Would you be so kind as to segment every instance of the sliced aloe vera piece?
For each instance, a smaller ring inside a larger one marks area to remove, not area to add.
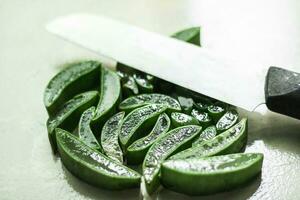
[[[215,125],[213,125],[208,127],[204,130],[203,130],[198,139],[193,142],[192,146],[197,146],[195,145],[203,144],[204,141],[205,143],[205,141],[213,139],[217,134],[217,131]]]
[[[186,114],[177,112],[173,112],[172,114],[171,112],[171,117],[172,127],[176,127],[175,128],[182,126],[189,125],[199,125],[199,124],[198,120],[191,116]]]
[[[247,120],[248,119],[244,118],[237,124],[231,128],[224,132],[218,135],[212,139],[204,142],[198,145],[196,145],[190,148],[176,154],[169,159],[179,159],[196,158],[208,156],[221,155],[240,152],[239,151],[246,145],[247,139],[247,132],[248,128],[247,124]]]
[[[196,109],[193,109],[191,113],[192,116],[196,118],[199,122],[200,125],[204,128],[205,128],[213,124],[212,118],[211,118],[207,112],[200,111]]]
[[[219,119],[223,116],[225,112],[225,108],[223,106],[219,105],[212,105],[208,106],[208,110],[207,108],[209,116],[211,116],[212,120],[216,123],[217,123]]]
[[[69,133],[61,129],[56,129],[56,135],[58,146],[58,150],[62,161],[66,168],[76,176],[81,179],[91,184],[102,188],[111,189],[123,189],[135,187],[139,186],[140,180],[140,174],[129,168],[107,157],[101,153],[91,148],[84,144],[81,140]]]
[[[134,74],[134,76],[133,76],[135,80],[135,81],[137,84],[139,89],[139,93],[143,94],[144,93],[152,93],[153,91],[154,86],[145,78],[140,75]]]
[[[147,74],[146,75],[146,80],[150,81],[148,82],[152,84],[155,82],[155,77],[151,75]]]
[[[138,85],[137,84],[133,77],[133,76],[129,75],[131,76],[127,76],[122,83],[122,89],[124,98],[125,97],[129,97],[134,95],[138,95],[139,93]]]
[[[95,116],[93,120],[93,124],[96,128],[101,129],[107,118],[111,116],[115,113],[117,106],[118,103],[121,97],[121,91],[120,80],[116,72],[114,72],[106,68],[102,67],[101,71],[100,96],[99,102],[97,107]]]
[[[178,100],[183,112],[186,114],[190,114],[193,108],[193,106],[194,102],[192,98],[188,98],[181,96],[180,97],[179,95]]]
[[[134,141],[146,135],[149,132],[147,132],[157,120],[158,116],[166,110],[166,107],[163,105],[154,104],[150,104],[140,108],[138,108],[134,110],[126,116],[121,126],[119,137],[120,142],[124,150]]]
[[[238,121],[238,115],[237,111],[236,111],[232,109],[228,111],[218,120],[218,121],[216,125],[217,131],[219,133],[223,132],[227,130],[231,127],[235,125]]]
[[[119,106],[119,109],[124,111],[127,113],[139,107],[140,107],[151,104],[158,104],[166,106],[169,109],[167,110],[176,111],[180,111],[181,109],[180,105],[177,100],[169,96],[161,94],[154,93],[152,94],[143,94],[135,96],[130,97],[121,102]]]
[[[91,148],[102,152],[102,149],[93,133],[91,129],[90,124],[95,114],[95,107],[90,107],[90,108],[83,112],[83,113],[81,116],[78,127],[78,133],[79,137],[85,144]]]
[[[151,132],[146,136],[142,138],[141,138],[130,145],[127,149],[127,163],[132,164],[140,164],[143,160],[147,152],[150,147],[157,139],[163,135],[169,130],[171,122],[167,114],[163,113],[159,117]]]
[[[192,28],[185,29],[175,33],[170,37],[173,37],[180,40],[197,45],[197,46],[201,46],[200,39],[200,27],[190,27]]]
[[[119,112],[107,120],[102,129],[101,136],[101,144],[105,154],[112,159],[113,159],[121,163],[123,163],[123,153],[118,141],[118,137],[125,114],[125,112]]]
[[[96,102],[98,99],[98,92],[96,91],[90,91],[88,92],[82,93],[78,95],[77,95],[63,105],[61,110],[54,116],[48,119],[47,123],[48,135],[51,146],[54,153],[56,152],[55,128],[62,128],[68,131],[73,131],[78,123],[81,115],[86,109],[96,104]]]
[[[151,146],[146,155],[143,164],[143,176],[147,192],[151,194],[156,190],[159,185],[159,181],[158,177],[161,163],[171,155],[186,148],[191,145],[191,143],[196,136],[198,135],[201,130],[201,126],[191,125],[179,127],[170,131],[161,137]]]
[[[83,62],[79,62],[67,64],[66,68],[53,77],[49,82],[45,90],[44,95],[44,103],[48,112],[49,116],[53,116],[59,111],[61,106],[75,95],[88,90],[92,89],[97,86],[99,80],[100,68],[101,64],[96,61],[87,61]]]
[[[249,181],[259,174],[261,170],[263,161],[263,154],[257,153],[241,153],[237,154],[234,154],[219,156],[200,158],[196,158],[177,160],[167,160],[162,164],[161,175],[161,183],[167,188],[172,190],[190,195],[195,195],[212,194],[218,192],[230,190],[240,186]]]

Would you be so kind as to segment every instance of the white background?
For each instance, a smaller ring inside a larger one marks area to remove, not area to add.
[[[46,200],[51,199],[140,199],[139,190],[121,191],[108,191],[95,188],[80,181],[69,173],[62,165],[59,159],[52,155],[45,126],[47,115],[43,105],[43,91],[49,79],[60,70],[58,65],[62,63],[83,58],[97,58],[97,56],[73,45],[65,42],[46,32],[44,28],[45,23],[58,16],[79,12],[86,12],[96,14],[102,14],[134,24],[149,30],[168,35],[183,28],[195,25],[202,25],[202,40],[203,48],[207,48],[217,54],[227,57],[264,64],[292,68],[300,73],[300,2],[295,0],[283,1],[278,0],[268,1],[255,0],[239,1],[228,0],[224,1],[210,0],[205,1],[149,0],[108,0],[54,0],[48,1],[26,0],[21,1],[1,0],[0,5],[0,154],[0,200],[24,199],[29,200],[42,199]],[[268,112],[261,106],[258,110],[263,114],[241,112],[249,117],[249,138],[247,151],[263,152],[265,156],[262,176],[243,187],[230,192],[202,198],[204,199],[300,199],[300,125],[299,121]],[[163,189],[152,198],[156,199],[200,199],[185,196]]]

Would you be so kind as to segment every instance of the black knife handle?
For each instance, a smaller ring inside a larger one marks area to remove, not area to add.
[[[267,74],[265,82],[265,97],[267,108],[275,112],[295,118],[300,119],[300,74],[295,72],[280,68],[276,67],[270,67]]]

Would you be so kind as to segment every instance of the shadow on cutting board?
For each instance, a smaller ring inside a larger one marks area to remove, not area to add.
[[[82,181],[76,177],[65,168],[62,163],[62,169],[65,175],[65,179],[66,179],[68,184],[80,195],[88,199],[93,199],[97,200],[101,199],[106,200],[106,199],[113,200],[130,200],[141,199],[139,188],[135,189],[121,190],[107,190],[98,188],[88,184],[83,181]]]

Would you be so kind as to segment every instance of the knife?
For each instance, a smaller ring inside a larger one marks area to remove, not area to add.
[[[86,14],[77,14],[59,18],[46,25],[48,31],[57,35],[67,40],[102,55],[109,57],[122,63],[160,78],[208,96],[245,109],[252,112],[256,107],[262,103],[266,103],[267,107],[272,111],[292,117],[300,119],[300,74],[278,67],[258,66],[255,64],[226,59],[215,55],[207,50],[182,41],[145,30],[141,28],[106,17]]]

